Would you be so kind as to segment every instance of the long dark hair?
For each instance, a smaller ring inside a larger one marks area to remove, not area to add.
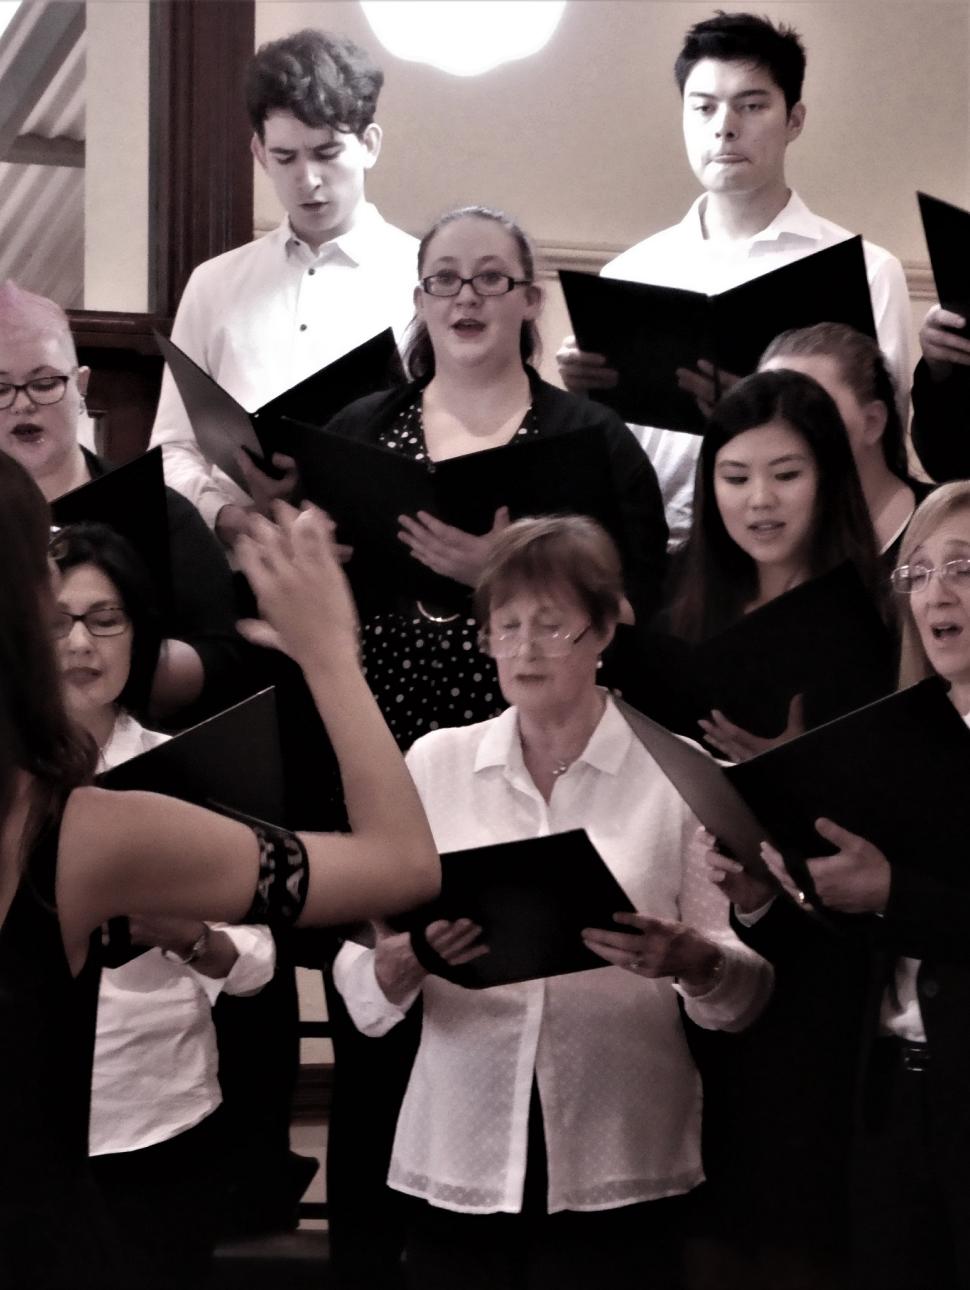
[[[62,575],[86,564],[100,570],[116,587],[123,607],[131,621],[131,660],[128,678],[117,700],[118,705],[142,720],[146,714],[151,687],[163,638],[162,623],[156,590],[147,567],[132,545],[114,529],[101,523],[83,522],[65,528],[52,546],[52,555]]]
[[[861,405],[879,401],[886,409],[886,424],[880,441],[884,459],[890,472],[907,484],[912,482],[907,456],[904,430],[894,382],[883,354],[875,339],[845,324],[824,322],[806,328],[789,330],[776,337],[764,352],[759,365],[771,360],[783,361],[785,357],[829,357],[835,362],[841,379]]]
[[[881,603],[879,563],[873,530],[842,419],[833,400],[817,382],[799,373],[783,370],[757,373],[739,382],[717,404],[705,430],[695,482],[692,525],[679,590],[671,610],[674,634],[693,641],[704,640],[731,625],[758,594],[757,563],[729,537],[715,497],[714,462],[721,448],[741,433],[781,420],[802,437],[816,462],[818,482],[808,559],[810,574],[814,578],[851,559],[877,602]]]
[[[70,720],[62,702],[60,677],[48,623],[51,606],[47,551],[50,528],[49,508],[41,492],[26,470],[6,454],[0,453],[0,686],[0,827],[11,807],[18,772],[27,772],[34,780],[36,791],[28,827],[28,838],[34,835],[42,820],[71,789],[91,779],[97,753],[92,739]]]
[[[441,216],[421,239],[417,257],[419,279],[422,275],[429,246],[436,235],[448,225],[465,218],[478,218],[499,224],[515,241],[522,264],[523,276],[530,284],[535,279],[535,256],[531,241],[516,221],[502,211],[479,205],[470,205],[452,210]],[[420,317],[415,316],[408,328],[405,344],[404,363],[410,378],[423,384],[430,381],[435,371],[435,356],[426,325]],[[524,321],[521,328],[520,349],[523,365],[533,364],[540,354],[540,341],[537,325],[532,321]]]

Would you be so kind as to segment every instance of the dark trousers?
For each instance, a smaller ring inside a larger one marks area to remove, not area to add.
[[[164,1142],[135,1151],[92,1157],[91,1168],[115,1226],[121,1247],[124,1290],[193,1290],[204,1285],[208,1277],[223,1195],[223,1135],[220,1115],[218,1111],[197,1126]]]
[[[406,1234],[406,1273],[408,1290],[566,1290],[593,1290],[597,1285],[636,1286],[638,1290],[681,1290],[682,1227],[686,1198],[677,1197],[593,1212],[564,1211],[547,1214],[547,1161],[538,1091],[534,1082],[530,1107],[527,1164],[521,1213],[465,1214],[452,1212],[415,1199],[409,1200]]]
[[[970,1189],[966,1164],[953,1156],[956,1127],[935,1103],[932,1058],[924,1071],[907,1069],[901,1043],[883,1038],[874,1045],[867,1087],[866,1110],[854,1171],[854,1254],[856,1285],[867,1290],[966,1290],[970,1285]]]

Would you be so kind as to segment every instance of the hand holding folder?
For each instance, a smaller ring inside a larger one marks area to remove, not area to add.
[[[174,343],[156,332],[155,339],[174,379],[202,453],[246,492],[251,491],[246,471],[240,466],[240,452],[245,452],[264,475],[278,479],[279,473],[270,460],[277,452],[299,459],[302,434],[294,436],[287,428],[287,419],[322,426],[351,401],[395,384],[403,375],[393,333],[389,327],[251,413],[250,413]]]
[[[414,952],[425,970],[464,987],[477,989],[602,967],[605,962],[584,945],[581,932],[590,926],[611,928],[616,911],[632,911],[632,904],[582,829],[565,833],[453,852],[442,856],[442,888],[438,899],[394,921],[396,927],[411,932]],[[462,963],[447,962],[430,944],[441,937],[427,934],[430,926],[443,922],[454,925],[460,921],[481,928],[481,941],[490,952]]]
[[[575,335],[582,350],[603,355],[620,376],[616,387],[593,394],[633,423],[702,434],[706,419],[697,405],[695,388],[686,389],[677,372],[697,372],[699,362],[705,359],[714,375],[712,394],[721,396],[720,372],[740,377],[753,372],[765,348],[780,332],[825,321],[842,322],[875,337],[875,328],[861,237],[855,237],[784,266],[716,296],[674,288],[627,282],[568,270],[559,274]]]

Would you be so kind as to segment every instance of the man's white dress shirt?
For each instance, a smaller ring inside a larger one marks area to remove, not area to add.
[[[417,279],[417,240],[386,222],[374,206],[365,203],[351,230],[321,246],[316,254],[293,234],[287,219],[268,235],[198,265],[188,281],[173,324],[172,340],[250,412],[255,410],[390,325],[400,343],[413,314],[412,295]],[[166,368],[150,444],[163,447],[166,482],[195,504],[211,528],[220,509],[229,502],[247,506],[249,499],[224,473],[209,465],[201,453],[174,382]]]
[[[430,975],[423,982],[423,1026],[420,1046],[399,1118],[388,1180],[391,1187],[448,1209],[469,1213],[518,1212],[521,1206],[533,1075],[539,1084],[548,1157],[548,1211],[606,1209],[688,1191],[703,1179],[700,1151],[701,1088],[679,1017],[677,989],[670,979],[647,979],[617,966],[482,990],[466,990]],[[638,910],[695,925],[724,949],[724,969],[707,995],[682,999],[688,1015],[704,1028],[740,1029],[757,1015],[771,990],[772,968],[737,940],[729,927],[727,900],[708,880],[693,838],[698,823],[609,699],[602,718],[582,754],[556,782],[547,805],[523,764],[516,708],[475,726],[439,730],[416,741],[406,757],[441,852],[583,828]],[[381,1035],[405,1014],[385,998],[375,980],[373,951],[347,944],[335,963],[335,980],[356,1023],[366,1034]]]
[[[91,1155],[131,1151],[168,1140],[204,1121],[221,1103],[217,1044],[211,1009],[221,991],[236,995],[255,994],[271,980],[275,965],[275,945],[267,927],[210,924],[229,935],[239,955],[226,978],[216,979],[164,958],[160,948],[151,948],[120,967],[101,971],[92,1085],[89,1149]],[[129,715],[121,713],[101,756],[100,770],[106,770],[165,742],[169,736],[145,729]]]
[[[812,213],[793,190],[787,204],[769,225],[751,238],[737,241],[709,240],[703,236],[702,215],[706,193],[695,201],[681,222],[644,240],[609,262],[602,270],[604,276],[715,295],[852,237],[853,233]],[[912,373],[909,345],[911,314],[905,275],[899,260],[881,247],[865,241],[864,248],[874,317],[879,341],[895,382],[902,412],[906,418]],[[681,544],[689,534],[695,469],[701,442],[700,436],[634,424],[632,428],[654,464],[664,499],[672,546]]]

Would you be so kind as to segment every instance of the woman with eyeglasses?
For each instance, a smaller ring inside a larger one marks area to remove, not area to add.
[[[776,850],[764,843],[763,855],[776,879],[796,900],[772,901],[770,888],[758,889],[729,862],[712,851],[708,859],[735,900],[755,910],[751,939],[775,960],[779,980],[794,968],[808,980],[814,973],[820,1016],[813,1025],[820,1046],[840,1043],[854,1059],[862,1051],[862,1069],[845,1089],[844,1108],[856,1106],[855,1147],[850,1193],[854,1266],[850,1284],[870,1290],[910,1290],[917,1285],[952,1290],[970,1284],[970,1249],[966,1221],[970,1208],[970,1021],[970,899],[966,885],[949,884],[910,867],[900,867],[868,841],[847,831],[836,821],[818,821],[817,832],[836,852],[807,862],[821,908],[844,914],[877,916],[869,938],[835,934],[800,913],[797,890]],[[919,505],[907,529],[892,580],[901,607],[902,637],[899,684],[902,688],[935,674],[946,680],[955,709],[970,725],[970,483],[944,484]],[[837,1039],[824,1028],[824,1015],[839,1015],[839,999],[852,995],[864,1002],[853,1035]],[[837,1172],[828,1172],[828,1186],[845,1187]],[[965,785],[953,783],[951,792],[964,793]],[[803,1249],[806,1226],[798,1229]]]
[[[193,918],[157,917],[129,920],[132,951],[101,973],[94,1061],[89,1144],[93,1171],[119,1234],[128,1284],[151,1290],[187,1289],[205,1284],[226,1193],[226,1145],[221,1130],[217,1038],[210,1009],[220,994],[253,995],[273,978],[275,946],[268,928],[211,924]],[[52,622],[67,711],[98,745],[98,771],[107,770],[162,743],[169,737],[143,727],[137,718],[147,701],[161,634],[156,594],[147,570],[126,539],[102,524],[78,524],[60,532],[51,549],[61,577]]]
[[[263,521],[238,552],[264,618],[245,627],[251,642],[285,649],[302,667],[337,755],[353,833],[345,835],[296,834],[268,825],[251,826],[158,794],[109,791],[89,786],[98,754],[91,736],[69,717],[63,702],[53,635],[64,632],[64,612],[113,631],[119,624],[113,612],[91,619],[95,606],[56,606],[57,582],[46,557],[51,519],[44,498],[26,470],[0,452],[0,812],[0,1256],[0,1282],[6,1290],[103,1290],[131,1285],[119,1271],[112,1236],[89,1171],[87,1130],[102,924],[120,916],[324,924],[390,914],[434,896],[439,884],[437,855],[412,784],[360,671],[355,613],[334,552],[330,524],[317,512],[281,512],[281,528]]]
[[[599,526],[582,516],[517,521],[495,538],[474,595],[484,646],[495,659],[507,711],[482,723],[429,733],[412,747],[407,759],[441,852],[583,828],[640,913],[616,916],[617,927],[584,931],[585,941],[610,967],[479,990],[462,989],[421,969],[408,936],[379,926],[374,951],[347,944],[336,961],[335,979],[358,1026],[376,1036],[397,1025],[419,997],[424,1001],[421,1042],[398,1122],[387,1182],[409,1200],[406,1277],[415,1290],[588,1287],[598,1281],[665,1289],[679,1285],[679,1233],[685,1196],[701,1182],[699,1080],[686,1042],[679,1007],[700,1026],[738,1030],[756,1016],[771,987],[767,964],[741,946],[728,926],[726,903],[705,879],[690,812],[597,681],[597,664],[617,625],[624,592],[617,549]],[[428,943],[449,962],[460,965],[489,952],[476,925],[463,918],[428,926]]]
[[[112,467],[81,444],[79,434],[90,370],[79,364],[66,314],[54,302],[25,291],[8,281],[0,286],[0,449],[27,469],[50,502],[107,473]],[[151,707],[154,718],[184,725],[218,710],[240,695],[244,650],[234,629],[236,614],[231,574],[221,549],[194,507],[172,489],[166,489],[172,576],[173,604],[151,680]]]
[[[367,397],[345,408],[326,428],[433,463],[537,436],[555,435],[591,425],[603,428],[626,537],[623,549],[627,594],[637,621],[644,624],[657,609],[665,562],[666,530],[661,499],[652,466],[626,425],[609,409],[550,386],[535,371],[542,289],[535,279],[534,253],[526,235],[507,214],[473,205],[449,212],[438,220],[420,242],[414,320],[405,357],[412,382],[402,390]],[[475,621],[469,607],[458,613],[414,602],[392,612],[366,613],[363,625],[365,662],[369,680],[402,749],[435,727],[461,724],[491,716],[503,706],[492,662],[477,649]],[[501,507],[488,534],[470,534],[444,524],[430,514],[401,515],[399,538],[421,564],[470,588],[475,584],[495,536],[509,520]]]

